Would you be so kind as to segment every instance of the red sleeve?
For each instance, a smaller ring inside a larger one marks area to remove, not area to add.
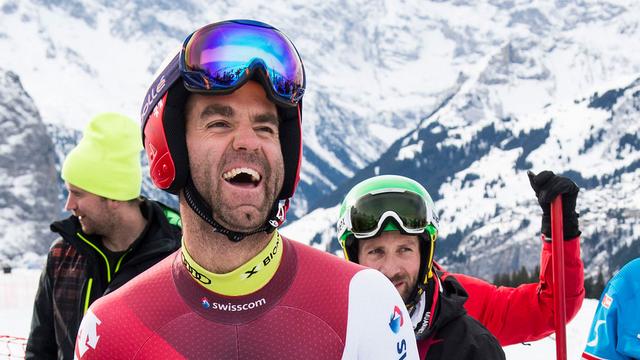
[[[553,285],[553,280],[551,254],[552,244],[543,240],[541,259],[539,283],[523,284],[516,288],[504,287],[499,287],[477,278],[461,274],[452,274],[462,284],[469,294],[465,307],[470,315],[480,321],[489,331],[495,335],[502,346],[525,342],[538,340],[554,332]],[[579,238],[565,242],[564,251],[565,273],[565,281],[567,321],[571,320],[577,313],[581,306],[585,295],[583,263],[580,256]]]

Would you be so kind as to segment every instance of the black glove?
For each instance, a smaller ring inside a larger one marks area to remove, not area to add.
[[[565,240],[570,240],[575,238],[581,234],[578,221],[578,215],[575,211],[577,195],[579,191],[579,187],[569,178],[555,175],[552,171],[543,171],[536,175],[532,171],[527,172],[531,186],[535,192],[539,203],[543,211],[541,230],[547,239],[551,239],[551,203],[558,195],[562,195],[563,234]]]

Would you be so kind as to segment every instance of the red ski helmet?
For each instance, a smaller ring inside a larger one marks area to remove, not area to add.
[[[185,133],[185,104],[191,92],[204,94],[221,95],[232,93],[250,80],[258,81],[264,88],[269,99],[276,104],[280,120],[279,136],[284,163],[284,182],[277,199],[285,201],[284,213],[288,206],[288,200],[294,193],[298,183],[302,154],[301,118],[302,100],[306,83],[303,63],[293,43],[281,32],[268,24],[249,20],[231,20],[208,25],[197,30],[186,38],[181,50],[160,71],[147,93],[141,109],[141,115],[143,143],[149,160],[151,179],[158,188],[174,194],[180,193],[190,180],[189,166]],[[277,225],[270,219],[271,224],[278,226],[285,220],[283,210],[277,209]]]

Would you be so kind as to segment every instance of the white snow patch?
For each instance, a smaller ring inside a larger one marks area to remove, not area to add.
[[[414,159],[417,154],[421,154],[424,142],[423,140],[419,140],[417,143],[406,146],[402,148],[398,151],[398,154],[395,159],[397,161],[409,160]]]
[[[339,205],[325,209],[317,209],[306,215],[305,216],[305,221],[297,221],[280,229],[283,236],[306,244],[310,244],[316,234],[324,234],[327,229],[335,236],[335,225],[338,218],[340,206]],[[324,244],[314,244],[319,249],[324,250]]]

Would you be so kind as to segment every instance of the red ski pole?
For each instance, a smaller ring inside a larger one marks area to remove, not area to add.
[[[563,234],[562,201],[560,194],[551,202],[551,215],[552,255],[552,267],[554,283],[554,315],[556,334],[556,360],[567,360],[566,341],[566,313],[565,290],[564,267],[564,256],[563,247],[564,243]]]

